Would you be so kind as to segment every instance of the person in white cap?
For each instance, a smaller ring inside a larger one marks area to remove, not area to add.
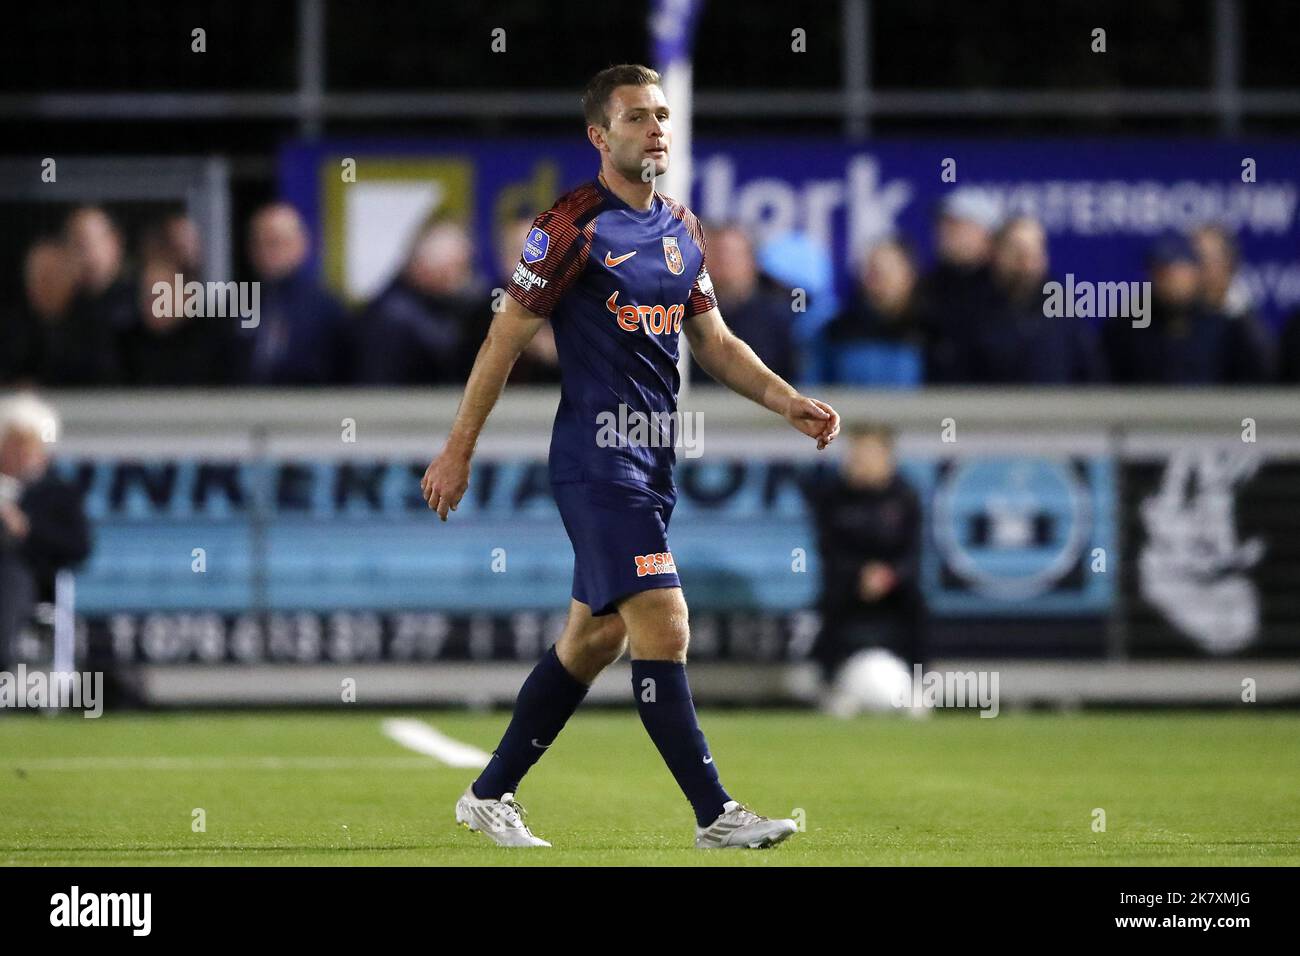
[[[29,620],[37,601],[49,596],[56,571],[83,562],[90,552],[90,533],[79,493],[50,470],[49,447],[58,436],[60,422],[53,408],[33,394],[23,393],[0,401],[0,668],[8,662],[13,640]]]
[[[989,266],[994,233],[999,223],[1000,214],[996,204],[982,192],[969,189],[959,189],[947,197],[940,209],[935,228],[935,264],[923,277],[918,288],[918,301],[926,336],[926,381],[939,383],[970,381],[971,373],[968,363],[970,330],[988,306],[992,295],[992,285]]]

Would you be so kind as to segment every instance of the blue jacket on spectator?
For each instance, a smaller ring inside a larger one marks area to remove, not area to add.
[[[763,363],[787,381],[793,381],[797,375],[797,350],[794,342],[793,315],[789,303],[783,296],[759,288],[745,302],[720,301],[719,306],[728,327],[753,350]],[[713,379],[692,359],[692,383],[712,383]]]
[[[488,297],[475,287],[453,296],[434,296],[419,290],[400,275],[360,314],[354,325],[354,380],[359,384],[382,385],[422,384],[461,384],[468,378],[473,362],[483,342],[492,317]]]
[[[242,330],[248,342],[247,377],[250,383],[262,385],[279,384],[301,385],[330,384],[340,380],[345,311],[341,303],[320,285],[305,266],[283,279],[261,282],[259,326]]]
[[[924,361],[921,329],[914,313],[910,310],[897,317],[887,316],[859,296],[823,329],[815,344],[814,376],[816,381],[827,384],[846,384],[873,387],[915,388],[921,385],[924,377]]]
[[[1271,378],[1268,348],[1257,325],[1253,322],[1227,319],[1224,315],[1196,306],[1178,310],[1165,307],[1157,301],[1152,304],[1150,327],[1134,329],[1129,318],[1110,319],[1103,327],[1103,337],[1113,380],[1118,383],[1193,385],[1263,383]]]
[[[988,267],[966,268],[940,262],[922,277],[917,288],[918,310],[925,333],[925,376],[927,382],[941,384],[968,382],[972,378],[969,363],[970,337],[976,322],[988,309],[994,291]]]
[[[1086,319],[1069,317],[1048,317],[1043,314],[1043,301],[1039,296],[1017,302],[999,293],[968,331],[967,381],[985,384],[1024,384],[1063,385],[1099,382],[1105,379],[1105,364],[1095,332]]]
[[[1278,352],[1279,356],[1278,368],[1280,381],[1290,383],[1300,383],[1300,310],[1291,315],[1283,326],[1279,340]]]

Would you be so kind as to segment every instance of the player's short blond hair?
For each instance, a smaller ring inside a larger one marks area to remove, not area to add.
[[[606,108],[610,96],[615,88],[626,85],[639,86],[660,85],[661,78],[658,72],[646,66],[637,64],[620,64],[604,68],[590,80],[582,96],[583,113],[587,124],[609,129],[610,119]]]

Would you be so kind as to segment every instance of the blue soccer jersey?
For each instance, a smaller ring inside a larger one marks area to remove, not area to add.
[[[630,480],[671,486],[675,455],[671,440],[658,428],[676,409],[680,378],[677,366],[682,322],[717,305],[706,267],[706,243],[701,225],[688,207],[655,191],[649,211],[635,210],[596,180],[573,189],[535,220],[507,291],[529,311],[551,319],[561,368],[561,399],[553,428],[550,455],[550,478],[553,483]]]

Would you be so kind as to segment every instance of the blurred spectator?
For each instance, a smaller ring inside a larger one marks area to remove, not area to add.
[[[55,326],[66,320],[76,292],[77,277],[74,263],[64,243],[53,239],[35,242],[28,250],[24,265],[25,302],[23,307],[5,315],[0,330],[0,384],[35,382],[41,373],[42,353],[42,337],[47,326]]]
[[[1239,383],[1262,383],[1270,378],[1268,355],[1247,324],[1227,319],[1222,313],[1209,310],[1203,302],[1199,263],[1191,243],[1183,236],[1164,237],[1154,245],[1149,258],[1151,280],[1150,327],[1133,328],[1131,318],[1112,317],[1103,324],[1103,340],[1113,382],[1120,383],[1191,385]]]
[[[1193,231],[1192,240],[1200,269],[1202,298],[1207,308],[1234,319],[1251,314],[1250,299],[1243,285],[1236,281],[1239,255],[1235,239],[1228,231],[1218,225],[1204,225]]]
[[[958,190],[945,200],[936,223],[935,239],[936,263],[922,278],[918,292],[920,310],[927,338],[926,381],[945,383],[968,381],[970,374],[967,363],[969,342],[968,331],[975,317],[987,307],[991,294],[989,266],[993,235],[998,219],[998,211],[992,201],[976,191]]]
[[[546,321],[524,350],[510,374],[509,381],[513,383],[558,383],[561,379],[558,353],[552,326]],[[520,260],[526,238],[532,227],[533,219],[530,215],[511,219],[499,232],[497,247],[497,264],[500,289],[508,289]]]
[[[823,245],[798,231],[792,231],[759,241],[757,252],[760,288],[781,298],[786,304],[791,323],[794,346],[800,353],[801,365],[812,356],[811,346],[824,326],[834,318],[839,309],[835,286],[834,264],[831,255]],[[802,367],[798,372],[798,379],[806,380],[811,370]],[[713,279],[712,248],[710,239],[709,258],[710,275]]]
[[[987,307],[971,325],[969,367],[971,381],[994,384],[1071,384],[1102,381],[1105,373],[1097,337],[1086,319],[1068,316],[1052,317],[1044,315],[1044,286],[1048,279],[1050,263],[1045,229],[1031,217],[1016,217],[1000,227],[994,239],[991,256],[991,293]]]
[[[418,235],[400,272],[360,316],[356,330],[356,380],[364,384],[387,385],[464,383],[493,316],[486,292],[475,282],[472,267],[473,247],[462,225],[443,220],[426,226]]]
[[[13,641],[29,621],[36,603],[51,598],[56,571],[82,562],[90,553],[90,535],[79,492],[49,471],[47,444],[57,438],[58,420],[54,410],[31,394],[22,394],[0,402],[0,670],[10,661]]]
[[[146,261],[166,260],[176,264],[178,272],[183,273],[187,280],[202,280],[202,241],[197,225],[188,215],[181,211],[166,216],[147,230],[141,244],[141,260]]]
[[[1239,253],[1235,239],[1226,229],[1216,225],[1203,225],[1193,232],[1192,239],[1199,263],[1202,300],[1209,311],[1218,313],[1240,325],[1238,333],[1251,353],[1259,356],[1264,380],[1271,380],[1277,363],[1277,356],[1270,332],[1254,313],[1246,288],[1238,279]]]
[[[737,225],[722,225],[708,232],[707,265],[723,319],[727,326],[752,349],[762,362],[787,381],[793,380],[798,372],[792,326],[793,315],[789,298],[762,287],[753,244],[747,233]],[[714,381],[692,358],[690,382],[713,385]]]
[[[131,322],[131,284],[124,267],[124,243],[119,229],[105,211],[97,207],[81,207],[71,214],[66,225],[66,236],[78,270],[78,306],[94,311],[98,318],[115,330],[125,329]]]
[[[1278,348],[1279,378],[1283,383],[1300,383],[1300,309],[1291,315],[1283,326]]]
[[[916,310],[917,270],[912,252],[901,240],[889,239],[872,246],[862,260],[855,297],[818,336],[814,375],[817,381],[832,384],[908,387],[919,386],[923,378],[923,333]]]
[[[182,286],[190,277],[181,273],[180,264],[161,258],[147,259],[141,268],[137,300],[138,320],[122,338],[121,349],[124,377],[127,384],[138,386],[163,386],[214,385],[227,381],[231,373],[232,335],[236,318],[186,316],[183,309],[156,309],[155,284],[162,282],[172,289],[180,273]]]
[[[261,208],[251,220],[249,235],[249,255],[255,272],[261,283],[259,325],[242,331],[248,344],[247,379],[256,385],[279,384],[303,385],[326,384],[338,381],[343,360],[344,309],[340,302],[322,287],[306,266],[311,240],[298,212],[287,203],[277,202]]]
[[[40,327],[37,381],[46,386],[93,386],[117,384],[122,380],[117,341],[134,320],[134,291],[129,277],[125,273],[123,240],[117,227],[106,213],[98,207],[82,207],[72,213],[65,226],[66,243],[71,255],[76,277],[77,294],[66,316],[49,315]]]
[[[919,581],[922,516],[918,495],[896,471],[893,431],[884,425],[867,424],[847,428],[848,444],[840,473],[809,485],[806,498],[815,523],[822,570],[822,586],[819,606],[824,623],[813,653],[827,682],[853,653],[872,647],[884,647],[909,663],[921,662],[924,609]]]

